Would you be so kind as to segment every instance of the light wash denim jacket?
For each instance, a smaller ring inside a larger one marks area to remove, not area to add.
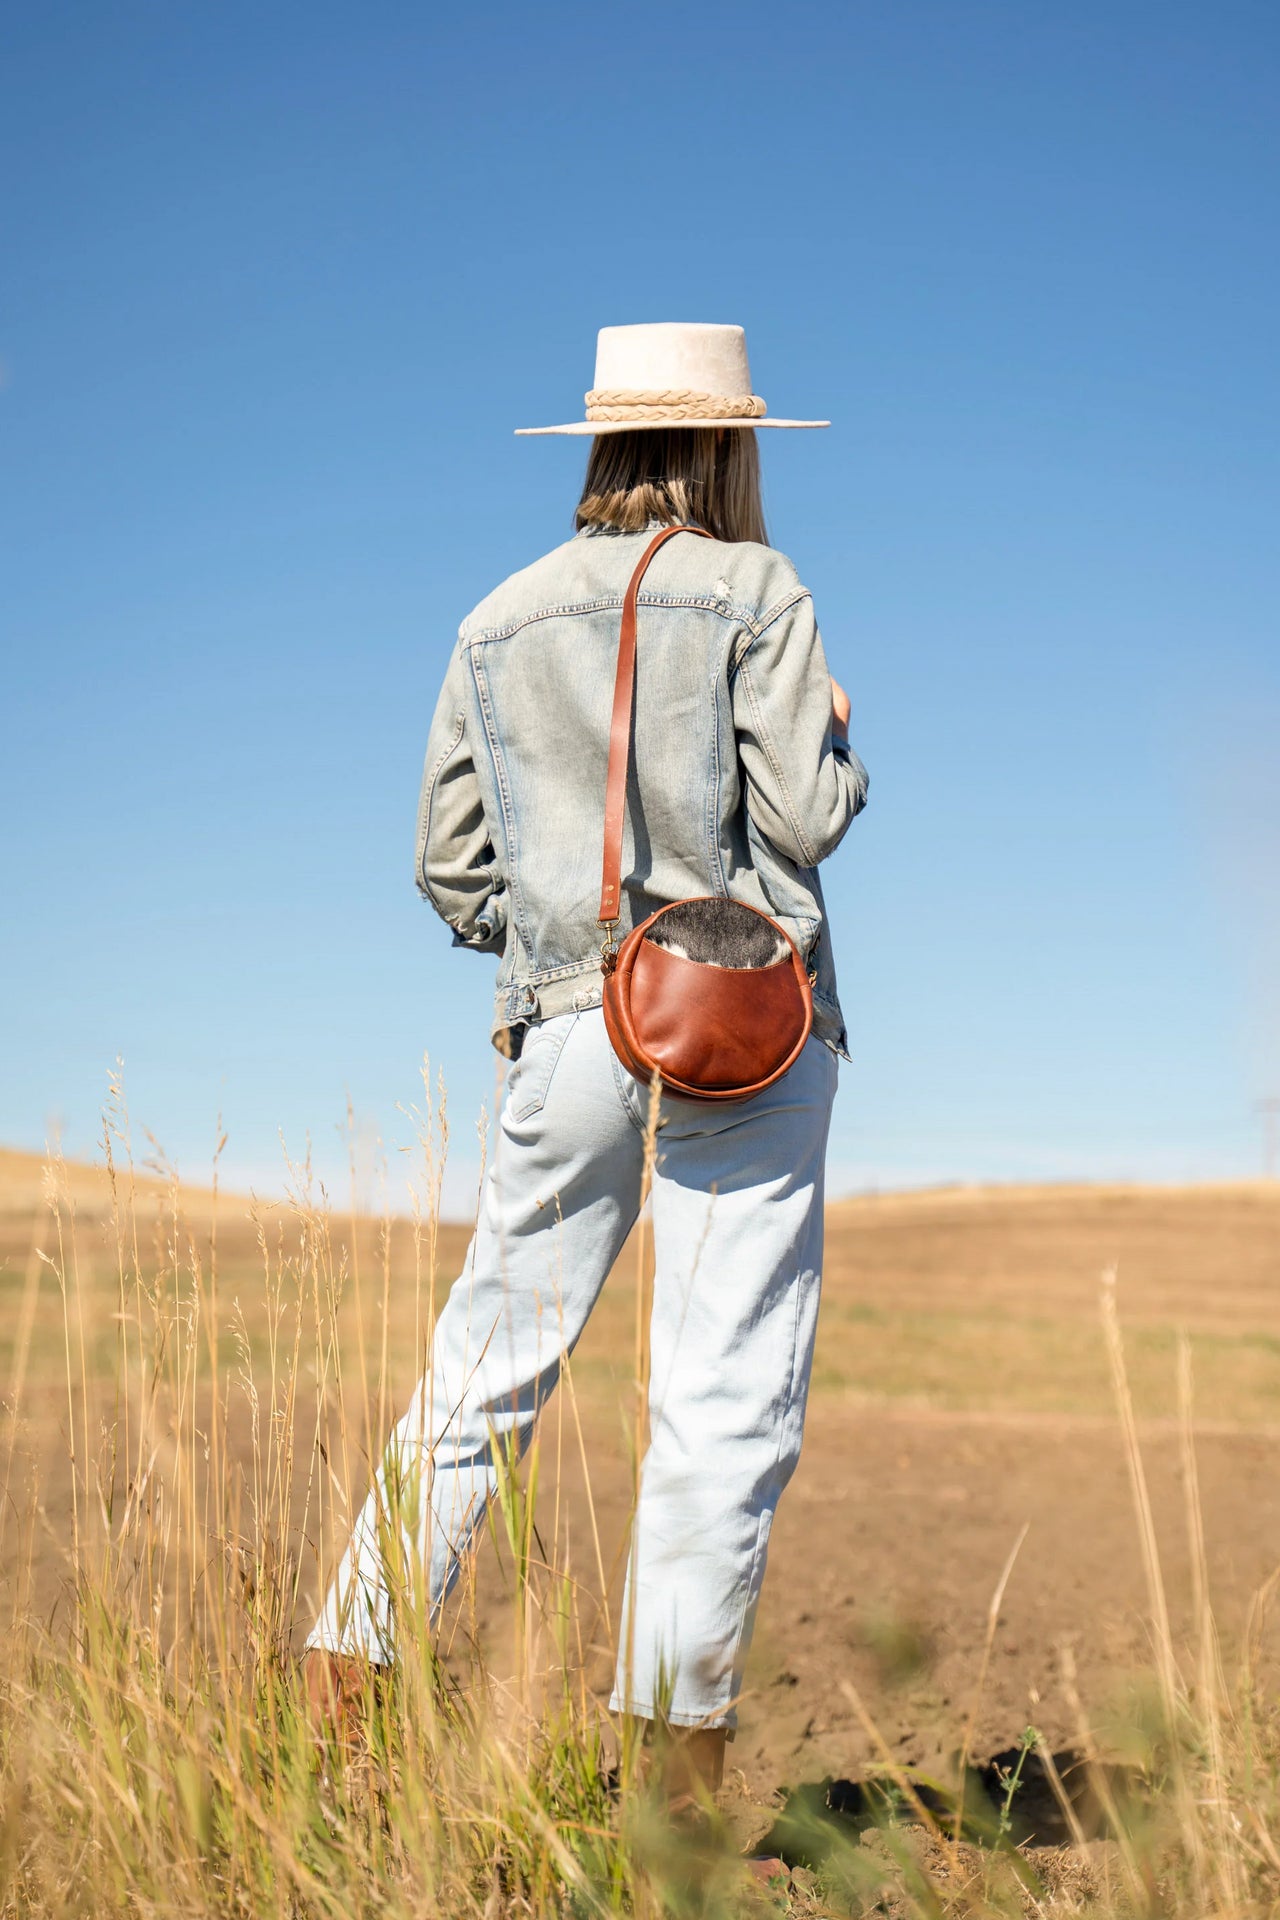
[[[619,939],[661,905],[692,895],[726,895],[777,917],[815,970],[814,1032],[841,1053],[845,1036],[817,866],[833,852],[866,799],[867,774],[854,752],[832,739],[829,675],[810,597],[789,560],[769,547],[686,536],[669,540],[650,563],[639,598],[634,734],[628,794]],[[608,740],[623,594],[648,535],[591,529],[504,581],[462,624],[429,735],[418,816],[415,883],[453,930],[456,944],[500,956],[493,1034],[501,1052],[517,1051],[524,1025],[601,1002],[599,900]]]

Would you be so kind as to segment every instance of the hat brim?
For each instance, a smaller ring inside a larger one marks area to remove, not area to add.
[[[686,417],[669,417],[641,420],[611,421],[584,421],[541,427],[514,430],[517,435],[527,436],[554,435],[597,436],[632,431],[674,428],[731,428],[818,429],[827,427],[832,423],[824,420],[796,420],[762,417],[757,418],[701,419],[692,420]]]

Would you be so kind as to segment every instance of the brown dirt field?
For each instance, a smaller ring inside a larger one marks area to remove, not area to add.
[[[1061,1684],[1060,1648],[1072,1648],[1089,1713],[1102,1725],[1127,1676],[1146,1664],[1146,1598],[1126,1462],[1115,1416],[1098,1313],[1100,1273],[1118,1266],[1119,1300],[1176,1637],[1190,1628],[1190,1584],[1176,1410],[1176,1338],[1187,1331],[1195,1364],[1198,1459],[1212,1592],[1229,1655],[1239,1648],[1251,1597],[1280,1562],[1280,1185],[1181,1189],[1071,1188],[948,1191],[847,1200],[830,1207],[823,1311],[803,1461],[778,1516],[733,1761],[753,1799],[791,1783],[855,1774],[873,1750],[853,1703],[855,1689],[896,1759],[930,1765],[958,1747],[979,1672],[988,1605],[1003,1563],[1024,1524],[1030,1528],[1009,1582],[973,1736],[977,1755],[1006,1749],[1032,1720],[1055,1745],[1071,1744],[1077,1730]],[[600,1539],[615,1605],[632,1481],[625,1426],[634,1399],[631,1339],[637,1267],[629,1251],[612,1278],[573,1365]],[[66,1403],[60,1295],[41,1277],[20,1424],[22,1446],[40,1462],[45,1505],[36,1536],[43,1577],[56,1583],[68,1501],[59,1473]],[[0,1385],[7,1389],[34,1233],[40,1234],[39,1167],[0,1155]],[[586,1590],[598,1589],[578,1446],[563,1396],[544,1422],[541,1507],[547,1532],[558,1528]],[[89,1368],[107,1377],[115,1342],[105,1187],[76,1174],[77,1235]],[[474,1633],[500,1676],[513,1641],[504,1567],[486,1544],[471,1598],[453,1618],[453,1633]],[[416,1376],[408,1225],[390,1230],[389,1399],[401,1405]],[[219,1215],[220,1291],[255,1313],[261,1273],[243,1203],[225,1199]],[[378,1228],[334,1231],[361,1254],[367,1340],[378,1349]],[[610,1653],[602,1619],[585,1662],[592,1685],[607,1685]],[[445,1227],[438,1252],[442,1285],[457,1271],[466,1235]],[[343,1308],[344,1350],[354,1359],[358,1326],[351,1297]],[[207,1234],[207,1195],[192,1207],[193,1234]],[[287,1209],[269,1210],[270,1231],[289,1232]]]

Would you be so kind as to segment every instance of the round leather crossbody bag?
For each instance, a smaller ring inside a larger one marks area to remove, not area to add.
[[[666,1089],[683,1098],[710,1101],[744,1100],[778,1080],[800,1055],[812,1025],[812,983],[803,958],[784,928],[766,913],[720,896],[690,897],[659,908],[618,945],[614,943],[621,893],[622,836],[634,690],[638,593],[642,576],[657,549],[677,532],[704,533],[699,527],[669,527],[654,535],[635,568],[624,599],[614,695],[607,782],[600,923],[606,934],[602,949],[604,1018],[610,1042],[626,1070],[648,1084],[657,1073]]]

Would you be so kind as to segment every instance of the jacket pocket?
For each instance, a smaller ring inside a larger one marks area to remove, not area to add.
[[[519,1059],[508,1082],[507,1109],[509,1118],[517,1122],[528,1120],[542,1109],[561,1053],[570,1031],[578,1016],[572,1013],[555,1017],[535,1027],[526,1035]]]

